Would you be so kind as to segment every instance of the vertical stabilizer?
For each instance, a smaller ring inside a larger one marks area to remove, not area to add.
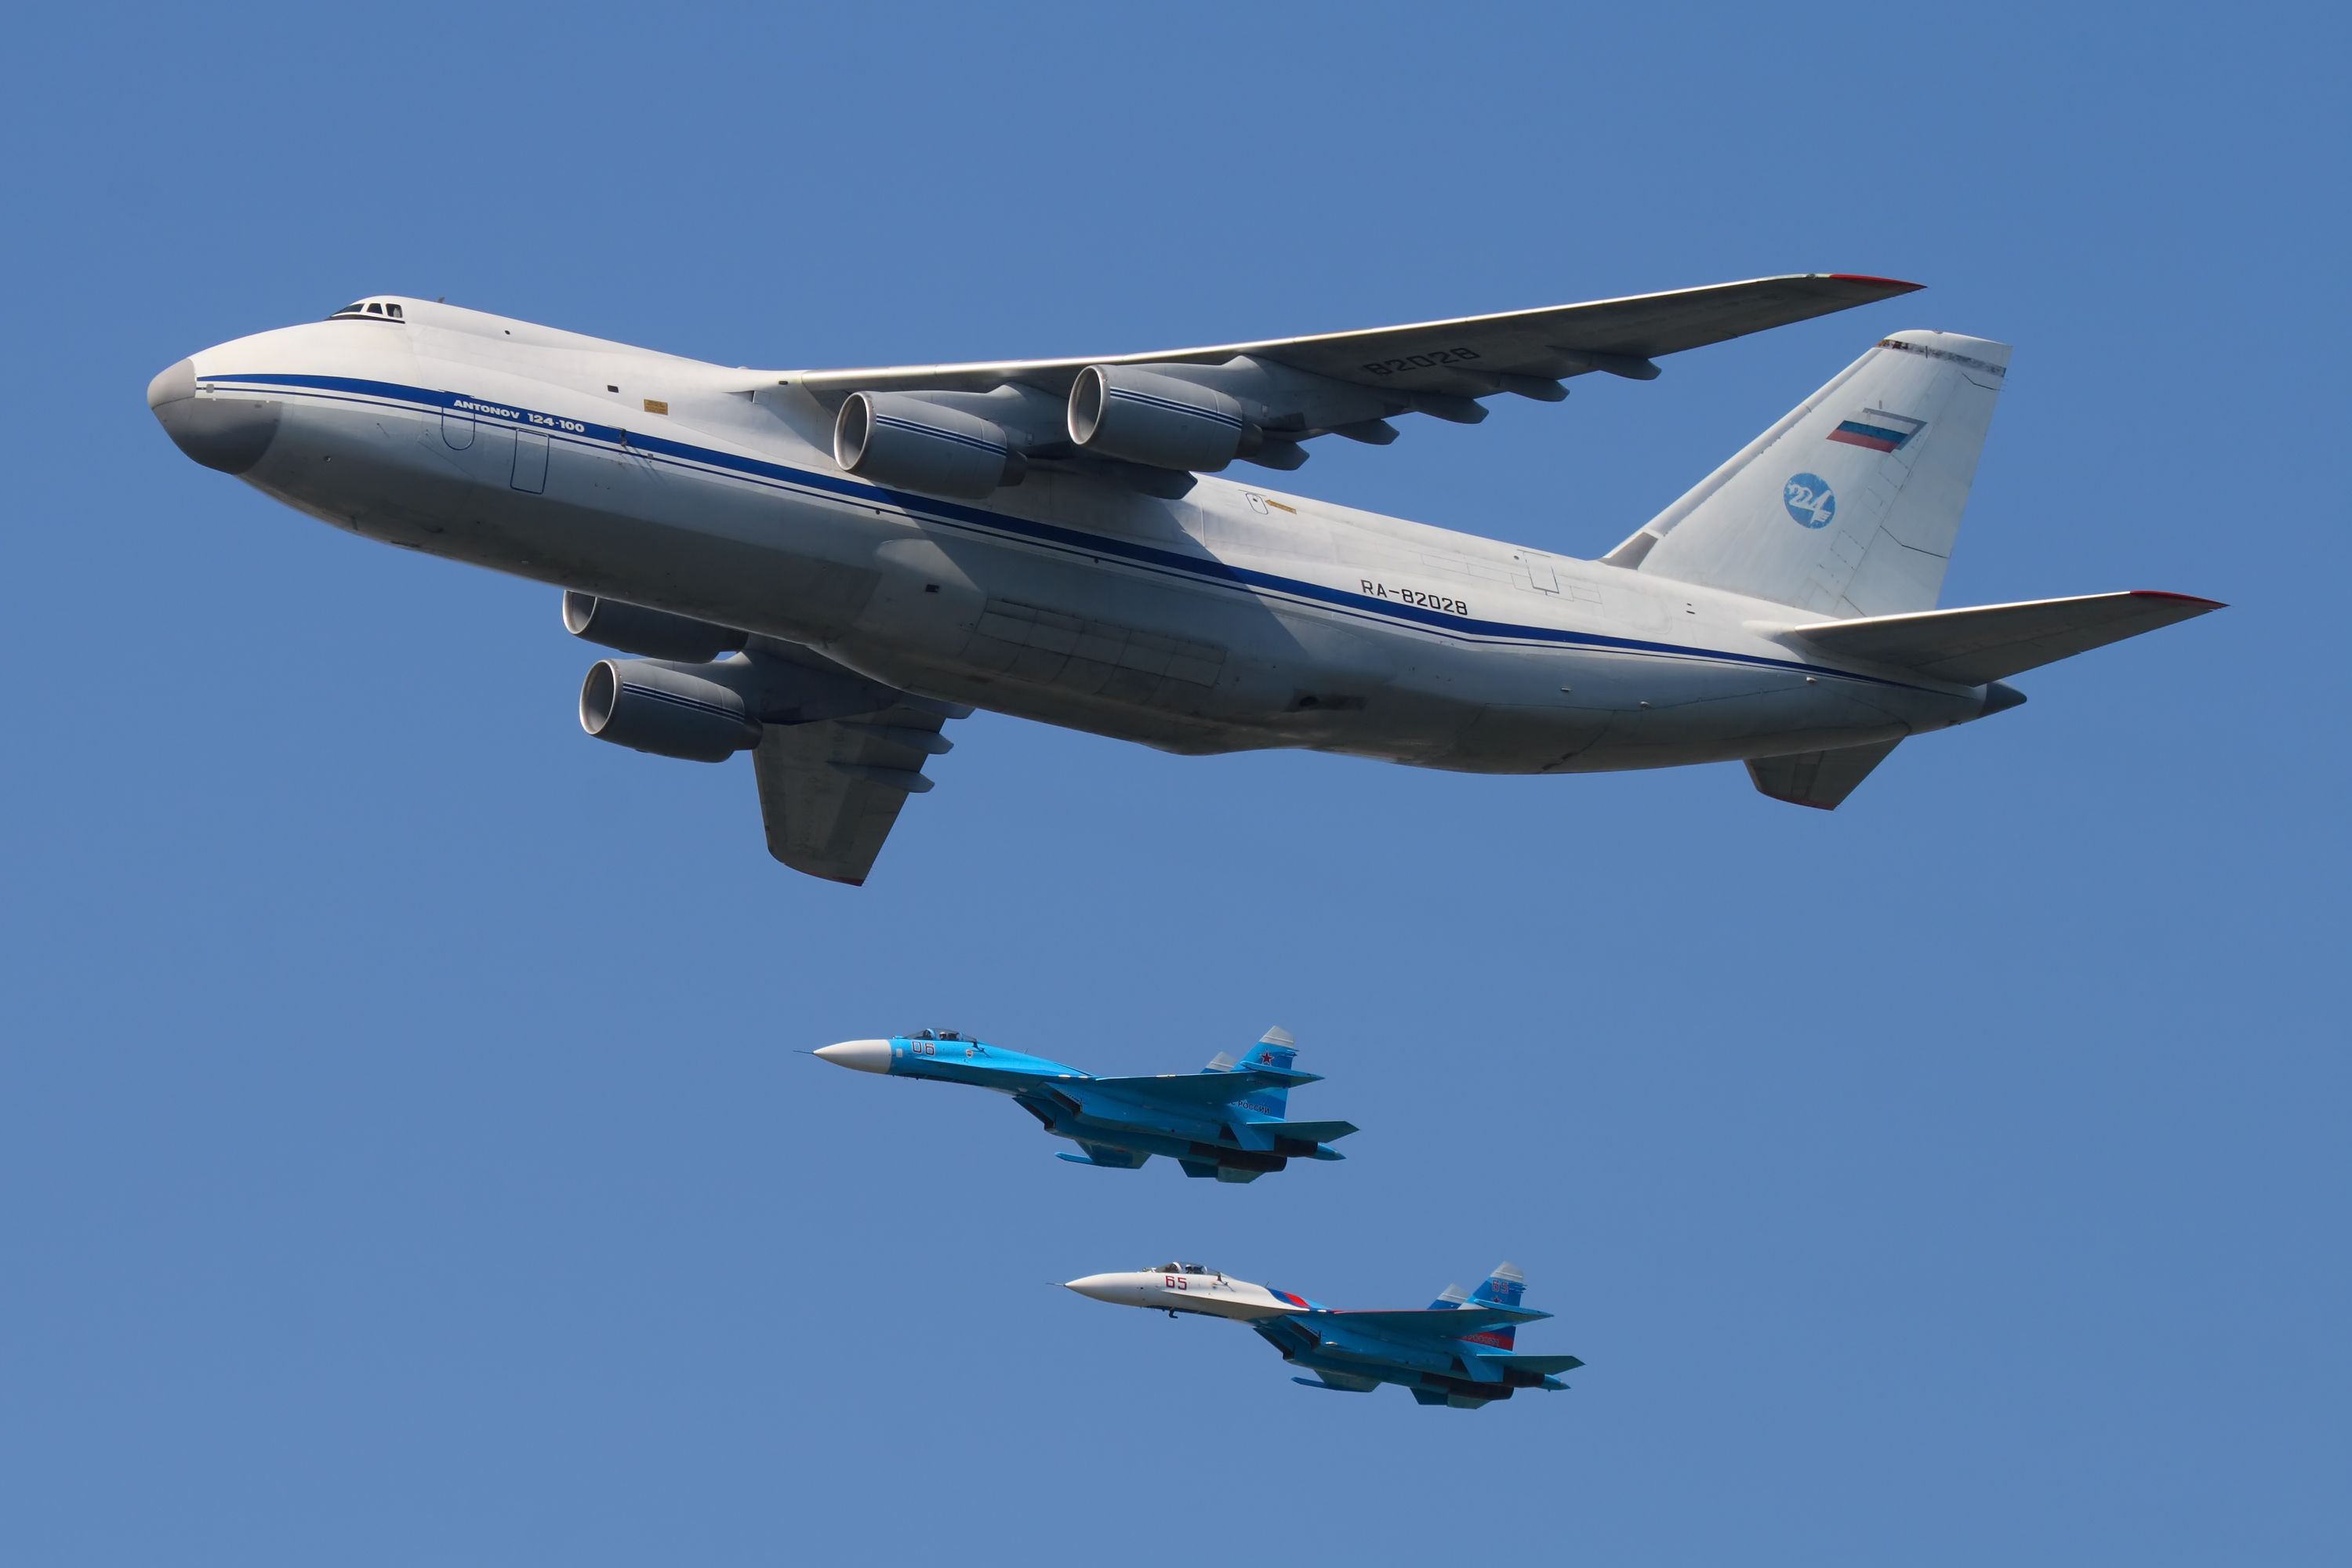
[[[1603,559],[1653,575],[1762,598],[1829,617],[1876,616],[1931,609],[1937,601],[2011,351],[2003,343],[1934,331],[1907,331],[1887,337]]]
[[[1498,1265],[1492,1274],[1473,1292],[1465,1305],[1471,1306],[1490,1305],[1515,1308],[1520,1306],[1525,1289],[1524,1274],[1514,1265],[1507,1261]],[[1515,1326],[1506,1325],[1466,1337],[1471,1342],[1507,1350],[1515,1344]]]
[[[1520,1306],[1525,1289],[1525,1276],[1516,1266],[1506,1260],[1472,1294],[1470,1300],[1474,1303],[1516,1308]]]
[[[1240,1064],[1244,1068],[1264,1067],[1283,1070],[1291,1069],[1297,1052],[1293,1037],[1278,1026],[1268,1029]],[[1286,1088],[1275,1087],[1261,1089],[1236,1103],[1243,1109],[1278,1119],[1286,1116]]]

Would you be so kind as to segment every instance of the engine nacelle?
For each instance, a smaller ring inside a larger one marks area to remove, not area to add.
[[[1070,439],[1087,453],[1159,468],[1213,472],[1257,449],[1264,437],[1235,398],[1211,387],[1133,366],[1093,365],[1081,371],[1073,385],[1066,409]]]
[[[701,663],[743,648],[748,640],[747,633],[685,616],[570,590],[562,595],[562,618],[565,628],[573,635],[605,647],[656,658]]]
[[[592,666],[580,693],[579,714],[583,730],[591,736],[643,752],[678,759],[715,763],[757,744],[762,730],[744,693],[711,676],[737,670],[742,660],[695,669],[660,660],[605,660]]]
[[[1000,424],[950,404],[940,395],[861,392],[849,395],[837,413],[834,439],[835,459],[845,470],[880,484],[935,494],[978,499],[1021,479],[1027,467],[1021,447],[1029,442]]]
[[[1095,365],[1084,369],[1074,383],[1067,407],[1068,435],[1083,450],[1155,467],[1200,470],[1219,468],[1238,457],[1279,468],[1294,468],[1305,460],[1297,441],[1332,428],[1349,431],[1362,439],[1393,438],[1393,432],[1372,428],[1386,416],[1415,405],[1371,389],[1244,356],[1217,364]]]

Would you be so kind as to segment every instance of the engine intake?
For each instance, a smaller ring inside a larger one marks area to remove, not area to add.
[[[642,752],[684,760],[716,763],[758,743],[762,729],[742,693],[702,672],[658,660],[606,660],[598,661],[588,672],[579,698],[579,720],[588,735]]]
[[[1020,481],[1026,470],[1023,436],[995,422],[929,395],[862,392],[850,395],[837,413],[834,439],[835,458],[843,469],[877,483],[936,494],[977,499]]]
[[[662,611],[568,590],[563,593],[562,611],[564,627],[572,635],[605,647],[651,658],[692,662],[707,661],[744,648],[749,638],[745,632]]]

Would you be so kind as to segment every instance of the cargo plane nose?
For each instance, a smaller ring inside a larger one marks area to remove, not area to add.
[[[147,386],[148,404],[171,439],[186,456],[205,466],[234,476],[247,472],[265,455],[278,431],[280,405],[242,396],[199,395],[193,361],[184,359],[157,374]]]
[[[861,1039],[843,1042],[817,1048],[813,1054],[835,1065],[857,1070],[887,1074],[890,1066],[891,1047],[888,1039]]]

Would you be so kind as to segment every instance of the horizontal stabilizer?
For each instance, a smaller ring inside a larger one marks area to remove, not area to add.
[[[2131,591],[2067,598],[1929,611],[1829,622],[1791,628],[1786,634],[1825,654],[1909,670],[1930,679],[1974,687],[2224,607],[2211,599],[2153,591]]]
[[[1284,1138],[1319,1143],[1332,1142],[1360,1131],[1355,1124],[1343,1121],[1272,1121],[1253,1124]]]
[[[1746,764],[1757,789],[1771,798],[1824,810],[1834,809],[1898,745],[1900,737],[1885,742],[1779,757],[1749,760]]]

